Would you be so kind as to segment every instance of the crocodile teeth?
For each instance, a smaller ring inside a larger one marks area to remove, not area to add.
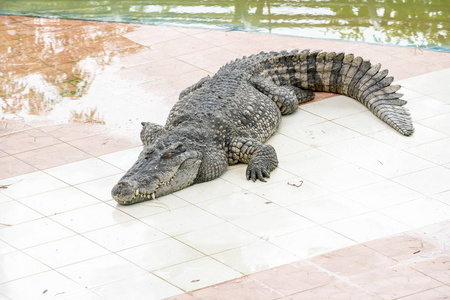
[[[138,196],[139,194],[139,190],[138,188],[135,192],[135,195]]]
[[[152,198],[155,199],[156,199],[156,193],[154,191],[152,194]]]

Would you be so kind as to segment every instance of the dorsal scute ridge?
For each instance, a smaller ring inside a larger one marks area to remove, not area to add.
[[[354,98],[354,96],[357,92],[357,87],[360,80],[366,73],[371,67],[371,64],[369,60],[364,60],[364,58],[361,64],[350,82],[347,95],[353,98]]]
[[[339,81],[341,77],[340,75],[341,69],[345,55],[345,53],[344,52],[340,52],[336,54],[336,55],[333,59],[333,63],[330,76],[330,91],[334,93],[338,93],[338,89]]]
[[[382,65],[378,63],[373,65],[367,70],[363,76],[356,85],[353,97],[354,98],[360,101],[360,97],[362,93],[362,90],[367,82],[373,78],[379,71]]]
[[[385,77],[382,79],[374,83],[369,87],[361,94],[361,98],[363,103],[366,104],[369,96],[374,92],[380,90],[381,90],[386,87],[390,86],[390,85],[393,81],[393,77],[391,76],[387,77]]]
[[[328,52],[320,51],[320,53],[318,53],[316,57],[315,62],[316,73],[315,74],[317,83],[318,82],[320,82],[320,84],[316,84],[315,89],[316,87],[316,91],[325,91],[326,87],[325,88],[324,77],[325,61],[327,53]]]
[[[339,83],[337,89],[337,93],[342,94],[346,94],[346,92],[344,92],[345,82],[345,80],[347,76],[348,71],[349,71],[354,59],[354,55],[352,54],[348,54],[344,56],[341,69],[340,72],[340,78]]]
[[[379,99],[373,99],[369,101],[366,104],[366,108],[367,106],[369,110],[372,110],[375,106],[380,105],[391,105],[404,106],[407,102],[406,100],[400,99],[386,99],[383,98]]]
[[[331,92],[331,86],[330,88],[331,80],[331,72],[333,65],[333,60],[336,55],[336,53],[334,52],[330,52],[325,55],[324,62],[323,81],[324,86],[323,91],[326,92]]]
[[[307,73],[308,89],[316,91],[316,90],[320,90],[323,89],[319,87],[321,84],[320,80],[316,75],[317,71],[316,70],[316,59],[317,55],[323,50],[316,50],[311,52],[310,52],[306,60],[307,62]],[[317,86],[318,88],[315,87]]]
[[[343,84],[342,93],[346,95],[349,95],[350,91],[350,85],[352,81],[360,67],[363,61],[362,57],[357,56],[359,57],[354,57],[351,63],[344,79],[343,80]]]

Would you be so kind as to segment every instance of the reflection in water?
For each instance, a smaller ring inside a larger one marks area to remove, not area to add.
[[[71,116],[70,121],[87,124],[99,124],[103,125],[105,124],[104,117],[97,111],[97,107],[93,108],[89,108],[81,110],[81,112],[78,112],[74,110],[71,111]]]
[[[200,1],[184,0],[156,0],[152,1],[134,0],[104,0],[100,4],[96,1],[68,1],[64,0],[44,1],[6,0],[0,8],[3,12],[47,16],[158,24],[176,24],[226,28],[237,30],[250,30],[319,38],[334,38],[358,41],[450,48],[450,1],[446,0],[287,0],[280,1],[268,0],[237,0],[233,1],[217,0]]]
[[[44,115],[50,112],[56,104],[65,99],[78,99],[86,94],[95,76],[99,72],[118,55],[131,53],[141,50],[142,46],[122,37],[124,33],[131,31],[134,26],[126,24],[93,23],[68,20],[27,18],[19,17],[2,17],[0,21],[0,103],[3,113],[19,115]],[[102,123],[101,118],[96,111],[72,111],[72,120],[80,122],[91,122]]]

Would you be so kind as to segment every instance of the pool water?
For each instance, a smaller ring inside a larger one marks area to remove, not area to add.
[[[36,0],[32,1],[16,0],[3,0],[0,4],[0,13],[9,14],[122,22],[188,26],[262,32],[316,38],[323,38],[418,47],[439,50],[450,51],[450,1],[446,0],[289,0],[282,1],[258,0],[251,1],[239,0],[234,1],[216,0],[205,1],[177,0],[158,0],[152,1],[132,0],[78,1],[56,0],[52,1]]]

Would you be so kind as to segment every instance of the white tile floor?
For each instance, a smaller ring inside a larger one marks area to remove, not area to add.
[[[322,253],[448,219],[450,215],[450,134],[448,101],[442,96],[448,89],[436,83],[449,74],[449,69],[401,81],[411,100],[410,108],[415,120],[416,134],[409,138],[401,136],[369,113],[356,101],[340,96],[305,105],[295,114],[285,117],[279,132],[268,142],[278,149],[280,164],[267,183],[254,183],[246,181],[244,176],[245,166],[233,166],[218,179],[204,184],[196,185],[157,200],[130,206],[120,206],[113,201],[109,193],[112,186],[136,158],[139,147],[0,181],[0,185],[10,185],[0,191],[0,299],[44,299],[55,297],[66,299],[137,299],[144,294],[146,299],[161,299]]]

